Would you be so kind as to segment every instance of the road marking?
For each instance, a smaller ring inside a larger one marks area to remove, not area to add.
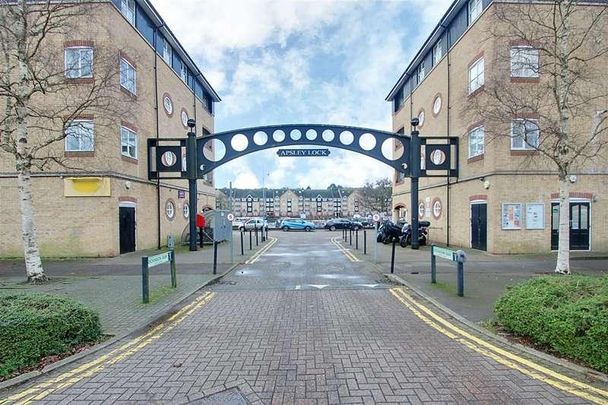
[[[487,357],[491,358],[499,363],[516,370],[534,379],[545,382],[561,390],[595,403],[604,404],[608,403],[608,391],[597,388],[564,375],[508,351],[500,348],[467,332],[435,313],[425,306],[415,301],[402,287],[390,289],[391,294],[425,323],[452,339]]]
[[[103,370],[106,366],[114,364],[129,357],[151,343],[157,340],[165,333],[178,325],[191,314],[206,304],[214,298],[215,293],[210,292],[206,292],[189,304],[179,310],[165,321],[152,328],[149,332],[133,339],[108,353],[56,377],[40,383],[0,401],[0,405],[17,402],[21,404],[27,404],[33,401],[42,399],[56,391],[62,389],[69,387],[81,380],[91,376]]]
[[[246,261],[245,260],[245,264],[252,264],[254,263],[278,241],[278,239],[274,237],[268,237],[271,241],[265,246],[261,249],[255,253]]]
[[[352,252],[348,250],[339,243],[337,237],[331,238],[331,242],[352,262],[359,262],[362,261],[358,259]]]
[[[380,284],[354,284],[357,286],[361,286],[370,288],[374,288],[378,286]]]
[[[300,290],[301,289],[301,285],[297,285],[295,288],[295,290]]]
[[[322,289],[329,286],[330,285],[315,285],[309,284],[309,286],[314,287],[318,289]]]

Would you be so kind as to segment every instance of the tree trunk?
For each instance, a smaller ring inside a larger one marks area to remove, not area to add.
[[[567,174],[559,174],[559,228],[558,232],[559,236],[557,261],[555,271],[556,273],[565,274],[570,274],[570,218],[569,193],[570,183]]]

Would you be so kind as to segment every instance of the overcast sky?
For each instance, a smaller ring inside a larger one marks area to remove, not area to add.
[[[413,56],[450,4],[451,0],[348,1],[166,0],[152,0],[153,4],[223,100],[216,104],[215,132],[245,127],[290,123],[320,123],[359,126],[391,131],[391,106],[384,99]],[[234,188],[261,187],[263,179],[266,187],[302,187],[325,188],[332,183],[348,186],[360,186],[367,180],[392,176],[392,170],[381,163],[353,152],[336,149],[327,158],[276,157],[276,149],[251,154],[220,167],[215,173],[216,187],[226,187],[231,180]]]

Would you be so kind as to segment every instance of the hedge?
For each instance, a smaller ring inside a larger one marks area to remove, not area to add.
[[[73,347],[98,340],[101,335],[101,325],[97,313],[70,299],[47,295],[37,294],[30,295],[15,295],[0,297],[0,380],[8,377],[18,370],[34,366],[44,357],[69,353]]]
[[[599,277],[585,276],[571,276],[555,275],[535,278],[514,286],[496,302],[495,312],[499,323],[508,331],[516,335],[528,338],[537,345],[566,357],[579,360],[602,372],[608,372],[608,276]]]

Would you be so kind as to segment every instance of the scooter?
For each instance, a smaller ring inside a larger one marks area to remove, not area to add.
[[[377,242],[381,242],[384,244],[389,244],[394,240],[398,241],[401,236],[401,227],[395,224],[390,221],[385,221],[382,225],[377,237]]]
[[[411,244],[412,229],[410,224],[406,223],[403,227],[401,231],[401,236],[399,240],[400,247],[405,247]],[[428,234],[428,229],[430,226],[430,221],[419,221],[419,233],[418,237],[419,245],[423,246],[427,244]]]

